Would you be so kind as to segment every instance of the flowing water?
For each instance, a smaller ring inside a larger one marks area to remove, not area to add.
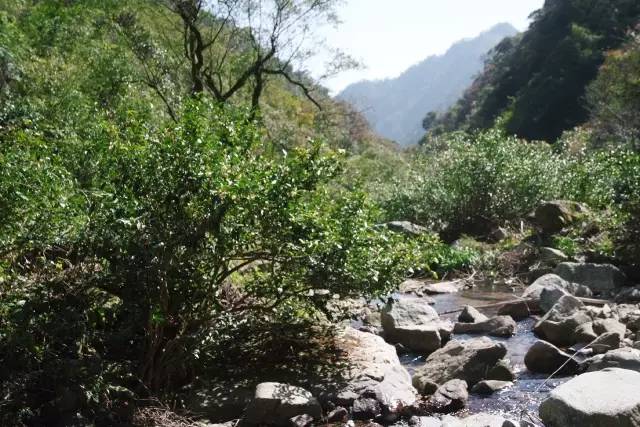
[[[554,378],[545,383],[546,375],[531,374],[524,365],[524,358],[526,353],[536,340],[532,330],[535,320],[530,318],[518,323],[516,334],[509,338],[488,337],[494,340],[504,343],[508,351],[507,355],[517,378],[513,386],[497,392],[490,396],[481,396],[470,394],[469,403],[467,411],[472,414],[480,412],[499,414],[512,419],[519,419],[527,413],[537,415],[539,406],[551,390],[571,378]],[[471,305],[476,307],[514,299],[514,294],[493,288],[479,287],[453,294],[438,295],[434,297],[436,302],[434,308],[440,313],[444,313],[459,309],[466,305]],[[400,357],[401,361],[407,370],[411,373],[424,364],[425,356],[407,354]],[[480,335],[455,335],[453,339],[464,340],[479,336]],[[455,321],[459,313],[453,313],[440,316]],[[486,315],[495,315],[495,311],[481,310]]]

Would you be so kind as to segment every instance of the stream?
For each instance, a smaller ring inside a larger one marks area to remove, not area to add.
[[[518,419],[526,412],[533,415],[537,415],[539,406],[551,390],[570,379],[571,377],[551,379],[545,384],[546,375],[533,374],[527,370],[524,364],[525,354],[537,339],[532,331],[535,321],[532,317],[518,322],[516,334],[509,338],[488,337],[491,339],[504,343],[507,349],[507,357],[517,378],[513,386],[497,392],[490,396],[481,396],[470,393],[468,407],[465,412],[471,414],[485,412]],[[439,314],[462,308],[465,304],[476,307],[513,299],[513,293],[486,287],[477,287],[472,289],[461,291],[457,293],[432,296],[436,302],[434,307]],[[424,364],[425,357],[414,354],[405,354],[400,357],[402,365],[412,374],[416,369]],[[485,335],[454,335],[452,339],[463,340]],[[441,317],[455,322],[459,313],[441,315]],[[497,307],[492,310],[480,310],[488,316],[496,315]]]

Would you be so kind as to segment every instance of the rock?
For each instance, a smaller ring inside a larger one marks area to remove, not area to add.
[[[354,419],[359,420],[366,420],[373,419],[377,417],[382,414],[382,408],[379,402],[375,398],[369,397],[360,397],[354,401],[352,409],[352,415]]]
[[[345,422],[348,417],[349,414],[347,409],[343,407],[338,407],[333,410],[327,414],[327,421],[330,423]]]
[[[580,285],[568,282],[555,274],[544,274],[523,291],[522,297],[526,299],[532,299],[538,302],[543,311],[547,312],[554,303],[562,296],[566,294],[571,294],[576,296],[587,297],[593,296],[591,290],[585,286]],[[544,301],[543,299],[544,292]]]
[[[518,301],[514,302],[507,303],[501,306],[498,312],[498,315],[505,316],[511,316],[514,320],[518,321],[523,320],[531,316],[531,312],[528,303],[525,301]]]
[[[313,424],[314,418],[307,414],[303,414],[305,415],[299,415],[290,419],[288,424],[292,427],[307,427]]]
[[[590,343],[595,340],[598,336],[593,329],[593,322],[588,322],[578,326],[574,331],[575,337],[576,342],[581,343],[586,343],[584,344]]]
[[[487,380],[495,380],[500,381],[511,382],[515,381],[516,377],[508,361],[503,359],[503,360],[498,361],[494,367],[490,369],[487,375]]]
[[[451,416],[445,416],[442,420],[442,427],[502,427],[507,420],[504,418],[498,415],[484,413],[480,413],[464,418],[459,418]]]
[[[450,294],[459,292],[464,287],[464,283],[460,281],[450,281],[446,282],[441,282],[431,283],[425,284],[422,288],[423,292],[429,295]]]
[[[618,349],[612,350],[604,354],[595,356],[585,362],[588,367],[587,371],[591,372],[598,371],[609,368],[618,368],[640,372],[640,350],[632,348],[622,348]]]
[[[477,323],[456,323],[453,330],[454,334],[472,334],[485,333],[492,336],[503,337],[509,337],[514,335],[517,326],[514,320],[509,316],[499,316]]]
[[[423,417],[414,416],[409,419],[408,425],[412,427],[441,427],[442,423],[439,418],[433,417],[429,417],[421,416]]]
[[[443,384],[452,379],[461,379],[466,381],[468,385],[472,386],[486,377],[486,373],[501,359],[506,355],[506,348],[503,344],[495,342],[488,338],[483,337],[464,341],[458,341],[454,340],[448,343],[441,349],[433,353],[428,357],[423,366],[416,370],[413,379],[414,386],[419,390],[423,390],[426,385],[430,383]]]
[[[630,288],[621,290],[615,297],[615,301],[619,303],[636,303],[640,302],[640,287],[636,287],[634,288]]]
[[[212,422],[225,422],[231,419],[238,419],[242,417],[246,407],[253,401],[255,394],[255,387],[250,387],[244,384],[232,381],[222,381],[201,389],[195,390],[186,399],[188,407],[204,416]]]
[[[248,425],[252,425],[269,424],[277,426],[290,426],[290,419],[299,415],[309,415],[315,419],[321,419],[322,414],[322,410],[318,401],[305,389],[286,384],[271,382],[259,384],[256,388],[254,399],[249,405],[246,410],[243,419],[243,424]]]
[[[386,226],[389,230],[407,235],[416,237],[426,233],[428,229],[422,226],[406,221],[393,221],[386,224]]]
[[[546,427],[562,427],[569,426],[592,427],[635,427],[640,425],[640,373],[621,369],[612,368],[602,371],[583,374],[556,388],[540,406],[539,414]]]
[[[569,257],[561,251],[553,248],[546,247],[542,247],[540,250],[540,256],[541,260],[547,263],[554,264],[554,265],[559,263],[568,261]]]
[[[573,296],[565,295],[553,306],[551,310],[537,322],[534,328],[534,332],[543,339],[559,346],[571,346],[577,342],[575,331],[579,325],[590,322],[591,319],[584,310],[584,304]]]
[[[571,263],[567,262],[558,265],[554,271],[557,275],[570,282],[578,283],[586,286],[596,293],[612,291],[619,289],[625,284],[626,280],[624,273],[616,267],[610,264]]]
[[[462,409],[466,406],[468,399],[467,383],[463,380],[453,379],[440,386],[434,394],[428,400],[427,405],[433,412],[440,413],[451,413]]]
[[[611,350],[618,349],[621,344],[621,340],[620,335],[614,332],[608,332],[610,333],[605,333],[599,336],[590,346],[593,350],[595,354],[602,354],[606,353]]]
[[[533,222],[541,229],[543,233],[556,233],[575,222],[586,210],[583,206],[576,202],[561,200],[542,203],[537,207],[533,215]]]
[[[509,237],[509,233],[508,232],[505,228],[501,227],[497,227],[492,230],[491,231],[488,236],[489,241],[494,242],[500,242],[508,238]]]
[[[536,373],[550,374],[556,372],[556,370],[561,369],[558,373],[562,375],[572,375],[578,372],[580,366],[578,362],[571,359],[571,356],[548,342],[539,340],[529,349],[525,356],[524,363],[529,371]]]
[[[385,335],[388,341],[394,343],[400,343],[409,349],[417,352],[430,353],[440,348],[443,342],[449,339],[453,325],[446,321],[440,321],[437,312],[428,304],[416,298],[402,298],[386,305],[381,314],[381,320]]]
[[[478,310],[471,306],[465,306],[462,311],[457,320],[462,323],[477,323],[485,321],[489,319],[488,317],[478,311]]]
[[[471,392],[475,394],[486,395],[490,395],[498,391],[513,385],[513,382],[507,381],[483,380],[478,383],[472,388]]]
[[[351,328],[346,328],[336,339],[336,347],[343,354],[343,358],[340,362],[349,368],[342,372],[342,377],[340,383],[329,388],[324,386],[325,399],[338,405],[349,407],[360,397],[375,397],[384,412],[388,414],[393,414],[405,407],[411,406],[416,400],[417,394],[411,383],[411,377],[401,364],[393,346],[388,344],[379,336],[361,332]]]
[[[626,325],[625,325],[614,319],[600,319],[593,322],[593,329],[596,334],[599,335],[607,333],[615,333],[619,335],[620,339],[624,339],[626,331]]]

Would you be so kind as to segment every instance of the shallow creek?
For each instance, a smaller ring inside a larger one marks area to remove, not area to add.
[[[571,378],[553,378],[544,384],[546,376],[529,373],[524,364],[524,358],[526,353],[536,340],[532,330],[535,320],[531,318],[518,322],[516,335],[510,338],[490,338],[504,343],[508,350],[507,357],[510,361],[517,378],[513,386],[487,397],[470,394],[467,412],[473,414],[480,412],[486,412],[503,415],[513,419],[520,419],[526,410],[531,414],[537,415],[539,406],[551,390]],[[515,294],[485,287],[478,287],[457,293],[433,296],[436,302],[434,307],[440,314],[461,308],[466,305],[477,307],[514,299]],[[425,360],[425,356],[407,354],[400,357],[402,363],[411,374],[419,367],[423,365]],[[463,335],[454,335],[453,339],[464,340],[479,336]],[[455,321],[459,313],[441,315],[441,317]],[[482,309],[481,311],[488,316],[495,315],[498,308],[492,310]]]

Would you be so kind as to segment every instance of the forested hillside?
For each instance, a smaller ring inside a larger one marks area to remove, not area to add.
[[[640,66],[637,1],[547,1],[526,33],[504,40],[488,60],[484,71],[454,108],[440,117],[422,111],[429,132],[420,145],[407,150],[374,134],[364,117],[347,104],[333,100],[305,67],[323,48],[332,54],[328,72],[350,67],[350,58],[322,43],[319,29],[339,22],[338,0],[40,0],[4,0],[0,10],[0,426],[109,426],[172,427],[235,426],[310,427],[318,425],[553,426],[636,425],[640,402]],[[424,67],[458,67],[458,53],[481,41],[458,44],[446,57],[425,61]],[[432,80],[417,68],[407,74],[414,86]],[[406,112],[417,106],[406,97]]]
[[[348,102],[364,115],[372,127],[379,135],[404,145],[416,144],[423,134],[422,121],[427,111],[445,112],[459,98],[482,68],[486,54],[497,44],[506,37],[514,36],[518,31],[509,24],[499,24],[474,38],[456,43],[443,55],[430,57],[411,67],[396,78],[378,81],[363,81],[350,85],[339,94],[336,98]]]
[[[459,129],[469,130],[491,128],[498,118],[508,132],[532,140],[544,140],[551,142],[560,136],[564,131],[586,122],[589,116],[589,109],[585,101],[586,87],[595,78],[607,52],[621,46],[629,30],[637,23],[640,16],[640,4],[633,0],[604,1],[578,0],[546,0],[543,8],[533,14],[533,21],[529,29],[521,35],[505,40],[496,47],[486,64],[484,72],[477,78],[456,105],[438,119],[433,130],[437,132]]]

